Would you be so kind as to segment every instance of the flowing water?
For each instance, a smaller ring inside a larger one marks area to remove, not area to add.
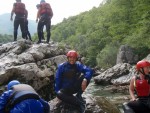
[[[122,108],[122,103],[126,102],[127,100],[128,102],[128,97],[130,96],[122,93],[114,93],[109,90],[104,90],[104,86],[98,85],[95,84],[93,80],[92,79],[87,89],[86,90],[85,94],[92,94],[94,96],[104,96],[105,97],[113,103],[120,109],[121,113],[123,113]]]

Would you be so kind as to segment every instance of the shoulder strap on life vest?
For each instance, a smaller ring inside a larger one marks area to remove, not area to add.
[[[136,80],[139,80],[141,78],[138,76],[136,76],[134,80],[134,88],[136,88]]]

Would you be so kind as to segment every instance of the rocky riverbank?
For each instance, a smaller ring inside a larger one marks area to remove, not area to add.
[[[57,65],[67,60],[66,56],[65,55],[68,50],[66,47],[59,46],[59,44],[57,43],[50,42],[50,44],[45,44],[43,43],[39,44],[35,44],[30,41],[26,40],[19,40],[15,42],[12,42],[0,45],[0,88],[1,94],[5,89],[5,87],[10,80],[16,79],[23,83],[31,85],[39,94],[41,97],[48,101],[49,101],[52,110],[54,103],[53,98],[55,97],[54,88],[53,90],[54,84],[54,80],[55,72],[57,68]],[[119,112],[115,105],[112,109],[114,109],[114,112],[109,112],[111,111],[106,109],[106,108],[112,106],[107,99],[99,97],[94,97],[91,95],[89,96],[85,96],[86,102],[87,100],[86,107],[86,113],[94,113],[92,112],[99,113],[119,113]]]
[[[56,102],[54,98],[55,98],[55,95],[53,87],[54,87],[54,80],[55,74],[57,67],[57,65],[67,60],[66,56],[65,55],[68,50],[68,48],[57,43],[50,42],[50,44],[40,43],[42,44],[35,44],[30,41],[26,40],[19,40],[15,42],[12,42],[0,45],[0,88],[1,94],[5,89],[5,85],[11,80],[16,79],[23,83],[31,85],[39,94],[41,97],[48,101],[49,101],[51,108],[52,111],[54,107]],[[86,109],[86,113],[121,113],[115,105],[119,105],[119,101],[123,100],[125,101],[129,99],[128,96],[112,96],[118,93],[128,94],[128,88],[129,82],[132,76],[137,75],[136,71],[135,70],[135,66],[128,63],[126,63],[122,62],[117,64],[113,67],[106,70],[102,72],[95,73],[93,78],[93,82],[91,83],[90,84],[84,96],[86,100],[86,104],[87,108]],[[104,92],[110,91],[111,96],[107,97],[107,96]],[[146,60],[150,60],[150,56],[147,56]],[[90,85],[94,85],[97,87],[90,87]],[[103,93],[104,96],[99,95],[99,94]],[[92,92],[93,90],[94,94]]]

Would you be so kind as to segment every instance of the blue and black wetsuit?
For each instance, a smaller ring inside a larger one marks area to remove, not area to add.
[[[55,84],[55,90],[57,94],[57,97],[60,99],[65,102],[73,105],[78,106],[80,105],[80,100],[79,102],[75,96],[72,95],[78,93],[82,94],[83,93],[81,87],[82,82],[84,78],[88,81],[89,84],[91,77],[92,79],[93,72],[90,68],[80,63],[77,63],[73,64],[73,65],[68,62],[67,62],[60,64],[58,67],[58,69],[56,73]]]

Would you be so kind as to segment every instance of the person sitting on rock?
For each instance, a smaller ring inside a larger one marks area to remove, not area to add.
[[[17,80],[13,80],[9,82],[7,86],[7,91],[4,92],[0,97],[0,113],[49,113],[50,109],[50,107],[48,103],[41,98],[39,96],[36,92],[31,86],[26,84],[22,84]]]
[[[131,79],[129,88],[129,92],[131,97],[131,101],[127,103],[124,103],[124,113],[150,113],[150,73],[149,75],[150,71],[150,62],[143,60],[141,61],[140,61],[136,64],[136,68],[139,75],[140,76],[135,76]],[[137,95],[136,97],[135,95],[135,90]]]
[[[72,50],[68,52],[66,56],[67,56],[68,61],[63,63],[58,66],[58,69],[56,73],[55,80],[55,89],[57,96],[57,98],[61,100],[63,102],[71,105],[78,106],[80,108],[80,112],[83,113],[85,109],[85,104],[82,97],[82,94],[85,90],[89,83],[91,78],[92,78],[93,72],[90,68],[84,65],[79,62],[77,62],[78,55],[76,51]],[[76,96],[72,95],[75,94],[76,94]],[[82,76],[81,74],[82,72]]]

